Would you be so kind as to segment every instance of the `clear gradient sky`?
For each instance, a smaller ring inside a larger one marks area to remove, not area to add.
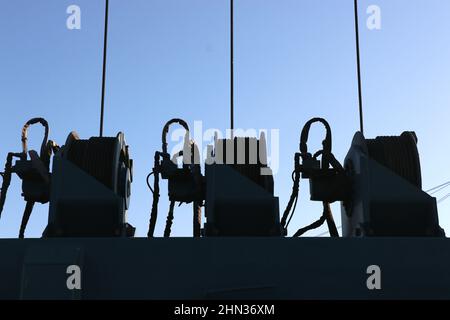
[[[160,149],[161,128],[172,117],[184,118],[191,126],[195,120],[203,121],[203,127],[224,130],[229,126],[229,6],[228,0],[110,0],[110,14],[105,127],[106,136],[124,132],[135,162],[135,168],[129,222],[137,228],[137,237],[146,235],[151,205],[151,195],[145,184],[145,177],[152,167],[154,150]],[[300,130],[308,119],[315,116],[325,117],[332,125],[335,155],[342,162],[358,127],[353,0],[235,0],[235,126],[239,128],[280,129],[280,168],[275,178],[275,192],[280,198],[280,211],[284,211],[292,186],[293,155],[298,149]],[[104,0],[0,0],[0,155],[1,167],[8,151],[20,151],[20,130],[27,119],[38,116],[45,117],[51,125],[50,138],[62,145],[70,131],[76,130],[82,138],[98,135],[102,61]],[[424,190],[450,180],[449,108],[450,104],[450,2],[446,0],[360,0],[361,50],[366,137],[372,138],[378,135],[396,135],[406,130],[416,131],[419,140]],[[14,176],[0,224],[0,237],[17,237],[24,204],[20,195],[20,180]],[[309,202],[308,183],[302,180],[299,203],[289,233],[316,220],[321,214],[321,204]],[[173,235],[188,236],[192,234],[191,209],[185,205],[175,211]],[[48,205],[37,205],[27,228],[26,237],[39,237],[46,225]],[[373,3],[382,9],[382,29],[371,31],[366,28],[366,8]],[[66,29],[67,7],[72,4],[81,7],[81,30]],[[166,186],[163,182],[157,235],[162,235],[167,209]],[[450,200],[439,205],[441,226],[450,232]],[[42,128],[36,127],[30,130],[30,145],[37,150],[42,136]],[[322,129],[313,129],[310,148],[319,148],[323,133]],[[340,226],[340,208],[336,203],[333,207],[336,222]],[[322,228],[306,234],[313,237],[326,229]]]

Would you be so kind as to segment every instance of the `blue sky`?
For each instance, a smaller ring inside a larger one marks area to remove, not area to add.
[[[217,128],[224,131],[229,126],[229,2],[221,0],[110,0],[110,14],[105,126],[106,136],[124,132],[135,162],[135,178],[128,221],[136,227],[138,236],[146,235],[151,204],[151,196],[144,179],[153,166],[153,152],[160,148],[161,127],[172,117],[181,117],[190,123],[202,120],[204,128]],[[298,148],[300,130],[308,119],[315,116],[326,117],[332,126],[335,156],[342,161],[358,128],[356,69],[352,0],[266,0],[235,0],[235,126],[241,128],[280,129],[280,168],[275,178],[275,192],[280,198],[280,212],[284,209],[290,194],[293,157]],[[62,145],[70,131],[76,130],[83,139],[98,134],[101,79],[104,0],[72,0],[12,1],[0,0],[0,91],[1,131],[0,158],[2,162],[8,151],[20,151],[20,129],[28,118],[43,116],[50,122],[51,138]],[[450,43],[447,38],[450,31],[450,2],[443,0],[360,0],[361,54],[366,136],[396,135],[405,130],[416,130],[419,140],[424,189],[430,188],[450,179],[450,171],[447,164],[450,154],[448,121],[450,100]],[[20,196],[20,180],[14,178],[0,223],[0,237],[17,237],[24,204]],[[322,205],[309,202],[308,182],[302,181],[301,197],[289,232],[318,219]],[[46,224],[48,205],[37,205],[29,223],[26,236],[39,237]],[[191,236],[191,208],[176,208],[173,235]],[[367,7],[373,3],[381,8],[382,29],[371,31],[365,27]],[[67,7],[73,3],[81,8],[81,30],[66,29]],[[165,197],[166,186],[163,182],[157,235],[162,235],[168,204]],[[450,202],[443,202],[439,207],[441,226],[450,231]],[[43,131],[37,127],[30,130],[30,146],[38,148]],[[322,129],[312,129],[310,149],[319,148],[323,133]],[[340,206],[333,205],[335,220],[340,224]],[[312,236],[322,232],[322,228],[307,234]]]

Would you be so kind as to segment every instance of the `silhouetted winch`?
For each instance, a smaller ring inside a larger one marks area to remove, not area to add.
[[[398,136],[378,137],[374,139],[365,139],[363,135],[359,132],[355,134],[350,150],[345,160],[345,168],[352,181],[351,196],[342,203],[343,236],[445,236],[444,232],[439,226],[436,199],[421,190],[421,174],[419,154],[417,148],[417,138],[414,132],[405,132]]]
[[[126,223],[126,212],[128,208],[131,192],[130,188],[132,180],[132,161],[129,156],[128,147],[125,142],[124,136],[121,132],[115,137],[93,137],[87,140],[81,140],[76,133],[72,132],[67,139],[66,143],[56,155],[53,160],[53,175],[50,204],[49,223],[44,233],[47,237],[62,236],[80,237],[85,236],[93,237],[102,236],[132,236],[135,229]]]
[[[366,139],[368,153],[370,157],[391,170],[411,183],[419,188],[422,188],[420,161],[417,146],[417,137],[415,132],[404,132],[399,136],[381,136],[374,139]]]

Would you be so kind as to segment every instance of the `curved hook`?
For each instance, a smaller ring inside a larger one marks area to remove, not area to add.
[[[185,130],[189,132],[189,128],[187,124],[184,120],[178,118],[174,118],[174,119],[169,120],[165,125],[162,132],[162,151],[163,153],[167,153],[167,135],[169,131],[170,126],[175,123],[177,123],[181,125]]]
[[[39,123],[45,128],[45,132],[42,144],[41,143],[40,157],[42,158],[46,157],[47,149],[47,144],[49,132],[49,128],[48,123],[44,118],[32,118],[34,119],[30,119],[24,126],[23,125],[21,138],[22,142],[22,152],[26,155],[28,151],[28,147],[27,143],[28,137],[27,138],[28,132],[28,128],[32,125]]]
[[[304,126],[301,133],[300,144],[300,150],[301,152],[306,154],[307,152],[307,142],[311,125],[314,123],[319,122],[323,124],[326,130],[326,136],[322,143],[324,147],[324,152],[331,152],[332,139],[331,132],[331,128],[329,124],[325,119],[321,118],[313,118],[308,121]]]
[[[316,117],[317,118],[310,119],[304,126],[301,133],[300,142],[300,152],[305,155],[308,153],[307,143],[310,129],[312,124],[319,122],[323,124],[326,130],[326,134],[325,138],[322,143],[323,147],[323,151],[321,152],[325,155],[323,163],[325,165],[328,167],[328,158],[331,154],[332,146],[332,139],[331,128],[329,124],[326,120],[322,118]]]

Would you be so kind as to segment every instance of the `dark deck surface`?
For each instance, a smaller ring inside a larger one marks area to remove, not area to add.
[[[386,239],[382,238],[348,239],[314,238],[190,238],[148,239],[144,238],[124,239],[0,239],[0,299],[70,298],[81,299],[391,299],[450,299],[450,240],[433,238]],[[68,265],[80,265],[82,290],[69,290],[66,285]],[[366,272],[369,265],[378,265],[381,269],[381,290],[368,290],[366,283],[369,276]]]

